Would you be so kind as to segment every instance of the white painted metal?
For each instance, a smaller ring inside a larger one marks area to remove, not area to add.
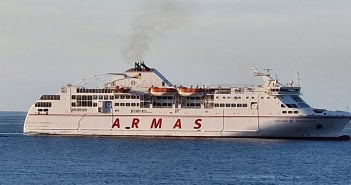
[[[136,63],[136,67],[121,74],[114,74],[110,82],[97,89],[88,89],[84,87],[69,85],[62,87],[58,94],[60,98],[41,98],[29,109],[23,128],[24,134],[90,135],[113,136],[159,136],[204,137],[288,137],[338,137],[351,118],[350,112],[332,111],[310,108],[300,97],[300,87],[295,87],[291,83],[286,86],[271,78],[269,74],[259,73],[256,69],[254,75],[264,78],[264,85],[253,87],[206,88],[204,96],[183,96],[179,95],[153,96],[150,92],[150,87],[162,87],[167,88],[174,87],[164,76],[155,69],[151,69],[141,63]],[[124,88],[130,88],[131,92],[115,92],[114,90],[117,86]]]

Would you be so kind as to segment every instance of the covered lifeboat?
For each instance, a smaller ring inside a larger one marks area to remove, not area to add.
[[[177,89],[179,90],[178,91],[179,95],[184,96],[204,96],[205,93],[205,89],[201,88],[194,88],[181,87]]]
[[[178,92],[176,88],[170,87],[153,87],[151,88],[150,89],[150,93],[154,96],[172,96],[177,94]]]
[[[131,88],[127,87],[122,87],[116,86],[114,90],[114,93],[129,93],[131,90]]]

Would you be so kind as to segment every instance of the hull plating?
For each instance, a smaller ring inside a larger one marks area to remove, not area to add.
[[[181,117],[175,116],[162,117],[146,116],[110,116],[88,115],[28,115],[25,122],[24,131],[25,134],[47,134],[70,135],[84,135],[107,136],[160,136],[183,137],[262,137],[283,138],[333,137],[338,137],[349,121],[349,117],[264,117],[248,116],[236,117],[210,116],[206,117],[196,116]]]

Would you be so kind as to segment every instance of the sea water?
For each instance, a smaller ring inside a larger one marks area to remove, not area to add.
[[[75,137],[47,136],[26,136],[21,133],[26,113],[14,112],[0,112],[0,184],[124,184],[166,184],[260,184],[351,184],[351,141],[315,141],[293,140],[250,139],[195,139],[163,138]],[[343,134],[351,134],[351,127],[347,127]]]

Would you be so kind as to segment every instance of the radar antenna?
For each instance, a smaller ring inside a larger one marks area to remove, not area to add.
[[[274,70],[270,68],[264,69],[264,70],[268,72],[266,73],[271,73],[269,72]]]
[[[274,70],[272,69],[263,69],[269,73],[263,73],[259,72],[257,68],[256,67],[252,67],[252,74],[256,76],[268,76],[269,78],[270,74],[269,71]]]
[[[301,79],[300,76],[300,72],[297,72],[297,79],[298,77],[297,81],[297,85],[300,86]]]

